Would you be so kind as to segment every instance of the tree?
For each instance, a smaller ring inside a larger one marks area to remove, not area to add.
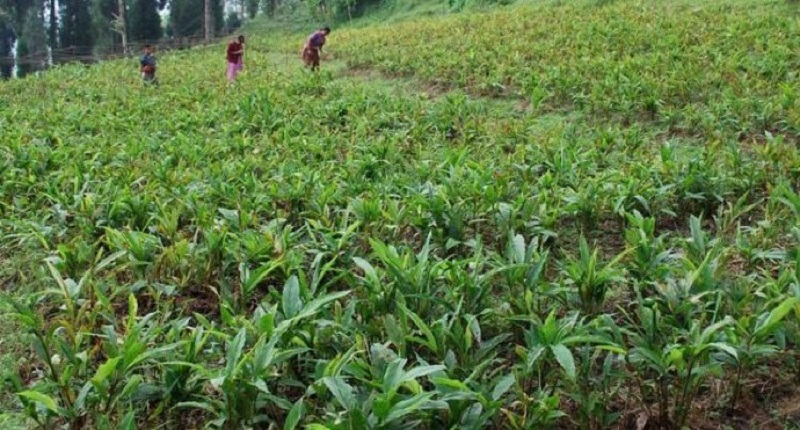
[[[13,19],[12,26],[18,34],[21,34],[28,16],[28,10],[37,3],[35,0],[4,0],[7,5],[4,9],[8,11],[12,14]]]
[[[162,36],[161,18],[159,12],[159,0],[133,0],[129,16],[129,26],[128,30],[132,40],[139,41],[154,41],[160,39]]]
[[[127,33],[126,16],[125,12],[126,8],[125,0],[117,0],[117,6],[118,10],[115,16],[114,29],[121,37],[123,52],[127,54],[128,52]]]
[[[204,33],[205,41],[208,42],[213,38],[212,1],[213,0],[204,0]]]
[[[245,2],[245,6],[247,14],[251,19],[255,17],[258,12],[259,8],[259,0],[242,0]],[[271,0],[266,0],[269,1],[273,1]]]
[[[10,21],[7,17],[0,8],[0,79],[8,79],[12,77],[14,66],[14,60],[12,56],[12,48],[16,39],[16,35],[13,30]]]
[[[61,27],[59,32],[60,48],[59,60],[64,61],[77,60],[86,62],[92,60],[92,53],[95,41],[90,10],[90,0],[61,0]]]
[[[169,29],[168,34],[175,37],[204,36],[206,27],[205,0],[171,0],[169,4],[170,8]],[[223,3],[219,0],[209,0],[211,25],[212,33],[215,34],[221,32],[224,28],[225,22]],[[197,13],[202,10],[204,13]]]
[[[224,33],[225,25],[225,0],[208,0],[211,1],[211,4],[212,17],[214,32],[215,35],[220,35]]]
[[[21,36],[17,48],[18,75],[23,76],[32,72],[42,70],[47,66],[48,52],[47,36],[45,29],[44,13],[43,9],[44,3],[29,8]]]
[[[49,41],[51,48],[55,49],[58,45],[58,21],[56,5],[56,0],[49,0],[49,6],[50,10],[49,17]]]
[[[96,51],[102,53],[110,53],[115,51],[122,41],[122,37],[117,30],[118,23],[117,18],[118,4],[118,0],[94,0],[92,13],[94,25],[95,47]]]
[[[44,32],[44,23],[43,14],[44,0],[0,0],[0,75],[4,78],[10,78],[13,73],[15,60],[13,56],[13,48],[16,41],[17,45],[17,55],[25,57],[21,64],[20,73],[26,73],[29,69],[29,63],[35,69],[42,68],[47,59],[47,50],[46,35],[44,36],[45,42],[41,43],[41,36]],[[37,58],[31,60],[30,56],[34,54]]]
[[[242,23],[241,19],[238,13],[230,11],[226,19],[225,24],[225,30],[229,33],[235,30],[240,28]]]
[[[196,13],[203,7],[203,0],[172,0],[170,3],[170,19],[169,26],[171,35],[176,37],[189,36],[196,36],[201,34],[203,30],[203,16]]]
[[[362,14],[368,7],[379,3],[379,0],[302,0],[312,15],[317,19],[326,20],[348,17],[351,21],[355,16]],[[462,2],[467,0],[448,0],[449,2],[460,1]],[[268,2],[273,0],[263,0]]]
[[[277,11],[279,4],[279,0],[264,0],[264,9],[268,16],[270,17],[274,17]]]
[[[218,34],[225,28],[224,5],[221,0],[204,0],[204,31],[205,39],[207,42],[214,38],[216,34]]]

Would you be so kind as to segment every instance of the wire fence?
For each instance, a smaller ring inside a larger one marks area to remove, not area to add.
[[[203,35],[183,36],[178,36],[149,40],[136,40],[128,43],[127,49],[123,49],[121,42],[115,41],[112,45],[101,47],[99,51],[97,46],[72,46],[53,48],[49,48],[47,52],[31,53],[15,57],[0,57],[0,68],[27,66],[37,69],[29,72],[44,71],[56,65],[77,62],[87,64],[132,57],[141,53],[145,45],[153,45],[158,52],[165,52],[190,49],[199,47],[217,45],[241,29],[223,29],[221,35],[207,40]],[[287,32],[290,26],[288,20],[290,13],[284,13],[281,22],[284,32]],[[175,33],[181,34],[198,23],[190,22],[182,29],[176,29]],[[202,14],[194,19],[196,20],[203,19]]]
[[[217,44],[224,40],[236,30],[224,33],[224,35],[206,40],[204,36],[183,36],[149,40],[139,40],[128,43],[127,50],[123,49],[122,43],[116,43],[100,52],[96,52],[96,46],[70,46],[51,49],[47,52],[31,53],[15,57],[11,56],[5,57],[0,57],[0,66],[32,66],[49,67],[65,63],[78,62],[87,64],[129,57],[140,53],[146,45],[152,45],[160,52],[190,49],[200,46],[208,46]]]
[[[293,49],[287,46],[276,46],[249,44],[246,51],[252,55],[245,55],[245,69],[250,71],[261,70],[285,71],[295,69],[300,70],[304,67],[300,52],[300,41],[297,48]],[[219,73],[219,82],[225,82],[226,65],[224,51],[219,51],[219,68],[210,69],[209,77],[214,76],[214,70]],[[25,89],[33,94],[44,96],[52,89],[46,85],[38,85],[32,84]],[[167,72],[162,71],[159,75],[159,81],[164,85],[176,79],[181,80],[180,76]],[[130,71],[121,70],[113,72],[115,79],[122,81],[138,74],[131,74]],[[30,70],[16,76],[20,79],[25,76],[33,76],[47,73],[48,69],[41,70]],[[329,52],[323,56],[323,61],[338,60],[337,54]],[[201,49],[200,53],[205,52],[204,43],[199,43],[191,46]],[[218,38],[210,43],[216,43],[224,38]],[[169,64],[168,59],[161,64]],[[120,55],[113,58],[125,58]],[[2,78],[0,78],[0,85],[2,85]]]

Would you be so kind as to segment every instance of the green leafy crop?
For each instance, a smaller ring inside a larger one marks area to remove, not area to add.
[[[745,428],[792,421],[782,406],[796,399],[800,364],[800,174],[797,58],[800,36],[792,6],[778,1],[706,1],[694,3],[635,0],[611,2],[545,2],[378,27],[333,31],[321,74],[308,73],[300,66],[298,41],[277,36],[249,37],[244,73],[234,85],[226,85],[221,46],[161,55],[158,87],[143,86],[130,60],[59,67],[42,75],[0,84],[0,361],[3,365],[0,404],[16,422],[22,415],[35,428],[395,429],[488,428],[690,428],[741,423]]]

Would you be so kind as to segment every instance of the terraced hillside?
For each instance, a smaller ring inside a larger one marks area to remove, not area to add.
[[[222,46],[161,56],[160,87],[143,87],[130,60],[60,68],[43,75],[0,84],[0,310],[0,366],[4,374],[0,400],[0,428],[309,428],[313,429],[420,428],[790,428],[798,425],[800,338],[800,183],[797,9],[787,2],[746,0],[663,4],[653,0],[619,0],[615,2],[552,2],[363,28],[336,29],[329,40],[330,59],[318,76],[301,69],[297,53],[303,35],[251,36],[244,73],[234,87],[225,84]]]

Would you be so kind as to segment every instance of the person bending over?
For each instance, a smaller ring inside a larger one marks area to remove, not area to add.
[[[320,63],[320,56],[327,37],[331,31],[329,27],[324,27],[308,37],[303,48],[302,57],[306,67],[310,67],[312,71],[316,71],[319,67]]]

